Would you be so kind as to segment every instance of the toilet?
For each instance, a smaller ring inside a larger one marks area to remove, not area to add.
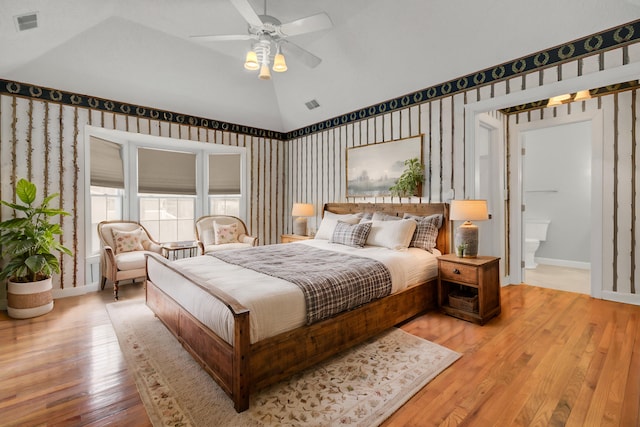
[[[537,265],[535,261],[535,254],[539,247],[541,242],[546,240],[548,228],[550,223],[548,220],[541,220],[527,219],[525,222],[525,242],[524,253],[525,269],[535,269]]]

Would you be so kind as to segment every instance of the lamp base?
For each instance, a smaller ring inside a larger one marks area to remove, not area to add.
[[[297,235],[306,236],[307,234],[307,221],[306,217],[298,217],[294,220],[293,229],[293,234]]]
[[[461,226],[459,226],[455,234],[454,242],[456,253],[459,257],[472,258],[476,258],[478,251],[478,227],[469,221],[465,221]]]

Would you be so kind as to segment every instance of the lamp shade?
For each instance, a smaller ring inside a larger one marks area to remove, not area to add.
[[[488,212],[486,200],[452,200],[451,202],[449,219],[454,220],[470,221],[487,220],[488,218]]]
[[[284,72],[288,70],[286,63],[284,55],[281,53],[277,53],[274,59],[273,71],[278,72]]]
[[[291,215],[294,217],[309,217],[314,215],[314,208],[313,204],[299,203],[294,203]]]
[[[259,69],[259,65],[256,52],[252,50],[247,53],[244,65],[245,69],[249,70],[254,71]]]
[[[268,65],[264,63],[263,63],[260,69],[259,78],[260,79],[264,80],[268,80],[272,77],[271,76]]]

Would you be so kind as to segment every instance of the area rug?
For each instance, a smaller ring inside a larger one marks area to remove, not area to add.
[[[129,370],[133,373],[139,391],[150,419],[154,426],[374,426],[379,425],[431,380],[460,357],[458,353],[395,328],[302,372],[252,395],[249,410],[239,414],[235,411],[231,400],[201,367],[192,358],[174,337],[146,306],[141,299],[107,304],[107,308]]]

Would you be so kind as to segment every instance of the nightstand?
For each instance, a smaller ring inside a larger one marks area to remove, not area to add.
[[[313,237],[311,236],[307,236],[291,234],[285,234],[281,235],[281,243],[288,243],[305,240],[313,239]]]
[[[482,325],[501,312],[500,297],[499,257],[479,256],[475,258],[461,258],[452,253],[438,257],[438,300],[441,310],[446,314]]]

